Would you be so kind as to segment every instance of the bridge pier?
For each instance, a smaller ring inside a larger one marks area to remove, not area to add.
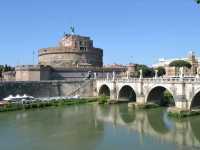
[[[188,101],[186,100],[178,100],[180,101],[176,101],[175,104],[176,106],[175,107],[182,110],[190,110],[188,106],[189,106],[188,103]]]
[[[116,83],[114,80],[111,85],[112,85],[110,91],[110,101],[117,101],[117,96]]]
[[[188,100],[186,98],[186,88],[185,81],[184,83],[182,77],[180,83],[176,85],[176,89],[177,89],[175,93],[174,94],[175,107],[182,110],[189,110]]]
[[[146,103],[145,100],[145,96],[143,94],[136,97],[136,103],[141,104],[145,104]]]
[[[185,110],[189,110],[188,100],[186,99],[185,94],[185,90],[183,90],[181,91],[182,95],[177,95],[174,100],[175,102],[175,107],[178,109]]]

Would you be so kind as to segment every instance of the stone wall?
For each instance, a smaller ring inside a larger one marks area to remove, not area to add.
[[[16,75],[15,77],[16,81],[32,81],[49,80],[50,78],[50,71],[51,71],[50,67],[46,67],[41,65],[22,65],[20,66],[16,66],[15,71],[16,71]]]
[[[25,82],[1,82],[0,85],[0,99],[4,98],[10,95],[10,94],[14,95],[19,94],[21,95],[26,94],[36,97],[44,97],[63,96],[70,96],[78,94],[79,95],[83,97],[88,97],[93,96],[93,80],[88,80],[82,81],[84,80],[80,81],[35,81],[29,82],[31,81]]]

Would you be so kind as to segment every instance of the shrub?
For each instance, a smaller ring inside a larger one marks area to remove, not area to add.
[[[108,97],[106,96],[100,96],[99,98],[99,102],[98,100],[99,104],[106,104],[108,101]]]

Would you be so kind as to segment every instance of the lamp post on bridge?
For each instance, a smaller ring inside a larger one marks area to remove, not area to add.
[[[197,69],[196,79],[199,79],[200,78],[199,73],[199,69]]]
[[[143,79],[143,72],[141,68],[139,71],[140,72],[140,76],[139,79]]]
[[[158,77],[158,70],[156,68],[155,73],[155,79],[159,78]]]
[[[94,73],[94,79],[98,78],[97,77],[97,73],[95,71]]]
[[[184,75],[183,72],[183,68],[182,66],[179,70],[180,74],[179,76],[181,80],[182,78],[183,80]]]
[[[106,79],[109,80],[109,73],[106,74]]]
[[[127,79],[129,79],[129,72],[127,70]]]
[[[112,80],[115,81],[116,74],[113,70],[113,76]]]

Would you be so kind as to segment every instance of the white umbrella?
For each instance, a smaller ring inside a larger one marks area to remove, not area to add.
[[[29,96],[29,98],[34,99],[34,97],[33,96]]]
[[[2,99],[5,101],[10,101],[12,99],[6,98]]]
[[[28,97],[25,93],[22,97],[23,98],[29,98],[29,95]]]
[[[9,95],[9,96],[3,99],[3,100],[8,101],[9,101],[15,98],[16,97],[14,97],[11,95]]]
[[[15,98],[17,99],[24,98],[22,97],[21,97],[18,93]]]

